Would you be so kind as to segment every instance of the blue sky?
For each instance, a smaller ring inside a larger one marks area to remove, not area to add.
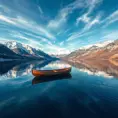
[[[0,0],[0,41],[13,40],[23,43],[28,44],[34,47],[37,47],[48,53],[59,54],[68,53],[75,50],[85,46],[105,41],[110,40],[114,40],[118,38],[118,0]]]

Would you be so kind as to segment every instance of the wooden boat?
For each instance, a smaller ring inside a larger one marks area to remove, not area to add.
[[[66,74],[71,72],[71,67],[62,69],[48,70],[32,70],[32,74],[35,76],[47,76],[60,75]]]

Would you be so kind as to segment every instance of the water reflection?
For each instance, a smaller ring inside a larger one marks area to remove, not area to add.
[[[78,63],[69,62],[71,65],[77,68],[82,72],[86,72],[89,76],[90,75],[102,76],[106,78],[111,78],[116,77],[117,79],[118,75],[118,66],[116,65],[115,65],[109,61],[107,60],[99,60],[101,61],[93,60],[95,61],[77,62]]]
[[[14,78],[25,75],[31,74],[32,69],[37,67],[40,68],[41,68],[50,63],[52,61],[31,61],[27,62],[17,61],[12,61],[8,62],[0,62],[0,75],[3,76],[7,77],[8,78]]]
[[[8,75],[10,77],[8,78],[13,77],[13,74],[10,75],[10,73],[16,72],[14,76],[20,76],[19,78],[6,80],[2,79],[2,76],[0,78],[3,81],[0,81],[0,118],[9,118],[7,117],[14,118],[33,118],[39,116],[42,118],[50,117],[53,118],[87,118],[85,117],[94,118],[118,118],[118,111],[117,113],[118,105],[118,80],[116,79],[104,79],[104,77],[98,76],[94,76],[91,74],[84,73],[84,72],[88,72],[89,69],[90,71],[91,72],[96,73],[101,70],[99,69],[98,69],[96,63],[92,66],[91,64],[74,64],[72,65],[77,67],[76,68],[72,67],[71,75],[67,75],[54,77],[44,77],[36,78],[38,77],[33,78],[30,71],[34,68],[44,69],[47,68],[49,69],[54,68],[64,68],[66,64],[63,62],[55,61],[57,62],[45,62],[37,61],[33,62],[24,62],[17,64],[13,64],[17,62],[4,63],[3,68],[1,68],[1,72],[3,75],[3,71],[4,71],[4,75]],[[107,70],[108,65],[103,67],[101,71],[105,72],[112,72]],[[116,71],[111,73],[117,73],[117,68]],[[106,67],[107,71],[105,71],[105,67]],[[27,76],[21,76],[25,74]],[[35,84],[37,86],[31,86]],[[109,69],[111,69],[109,64]],[[96,69],[95,70],[95,65],[96,65]],[[6,64],[6,68],[4,67]],[[6,69],[5,71],[2,69]],[[69,66],[68,63],[67,66]],[[101,67],[103,66],[98,66]],[[52,81],[55,80],[57,81]]]
[[[58,80],[67,79],[71,79],[72,77],[70,73],[68,74],[60,75],[56,75],[45,77],[47,76],[35,77],[32,81],[32,85],[41,83],[46,82],[48,82]]]
[[[1,62],[0,63],[0,74],[2,77],[9,78],[15,78],[26,75],[31,74],[32,69],[46,70],[57,69],[65,68],[66,67],[70,67],[70,65],[74,66],[74,67],[78,68],[79,71],[87,73],[89,75],[104,76],[102,77],[109,78],[118,77],[118,66],[116,65],[115,65],[109,61],[106,60],[96,61],[80,62],[76,63],[60,61],[59,60],[57,61],[31,61],[27,62],[19,61]]]
[[[45,66],[39,69],[44,70],[48,70],[57,69],[61,69],[71,67],[71,65],[66,62],[58,60],[57,61],[53,61]],[[38,69],[37,67],[36,69]]]
[[[5,74],[10,70],[17,65],[19,65],[23,63],[22,61],[10,61],[6,62],[0,62],[0,75],[4,75]]]

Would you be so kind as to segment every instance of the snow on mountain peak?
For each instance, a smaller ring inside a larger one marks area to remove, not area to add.
[[[16,53],[22,55],[31,55],[40,57],[44,58],[45,57],[49,58],[50,56],[39,49],[31,47],[31,46],[18,42],[14,41],[6,41],[1,43],[3,44]]]
[[[86,46],[85,46],[79,49],[86,49],[84,50],[94,47],[98,48],[96,47],[100,48],[105,46],[115,41],[113,40],[109,40],[104,42],[99,42],[99,43]]]
[[[35,49],[33,48],[32,47],[25,44],[14,41],[7,41],[3,43],[5,44],[3,45],[5,45],[12,50],[17,48],[25,50],[27,53],[31,54],[35,54],[33,50]]]

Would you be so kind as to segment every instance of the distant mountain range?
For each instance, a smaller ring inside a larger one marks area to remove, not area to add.
[[[3,59],[51,59],[51,56],[50,56],[39,49],[36,49],[28,45],[22,44],[18,42],[12,41],[5,41],[7,42],[2,42],[4,43],[0,44],[0,58]]]
[[[118,40],[114,40],[116,41],[109,41],[97,44],[83,48],[77,50],[64,57],[65,58],[69,60],[69,61],[76,62],[85,62],[90,61],[94,60],[92,61],[99,60],[107,60],[111,61],[117,59],[118,59]]]

